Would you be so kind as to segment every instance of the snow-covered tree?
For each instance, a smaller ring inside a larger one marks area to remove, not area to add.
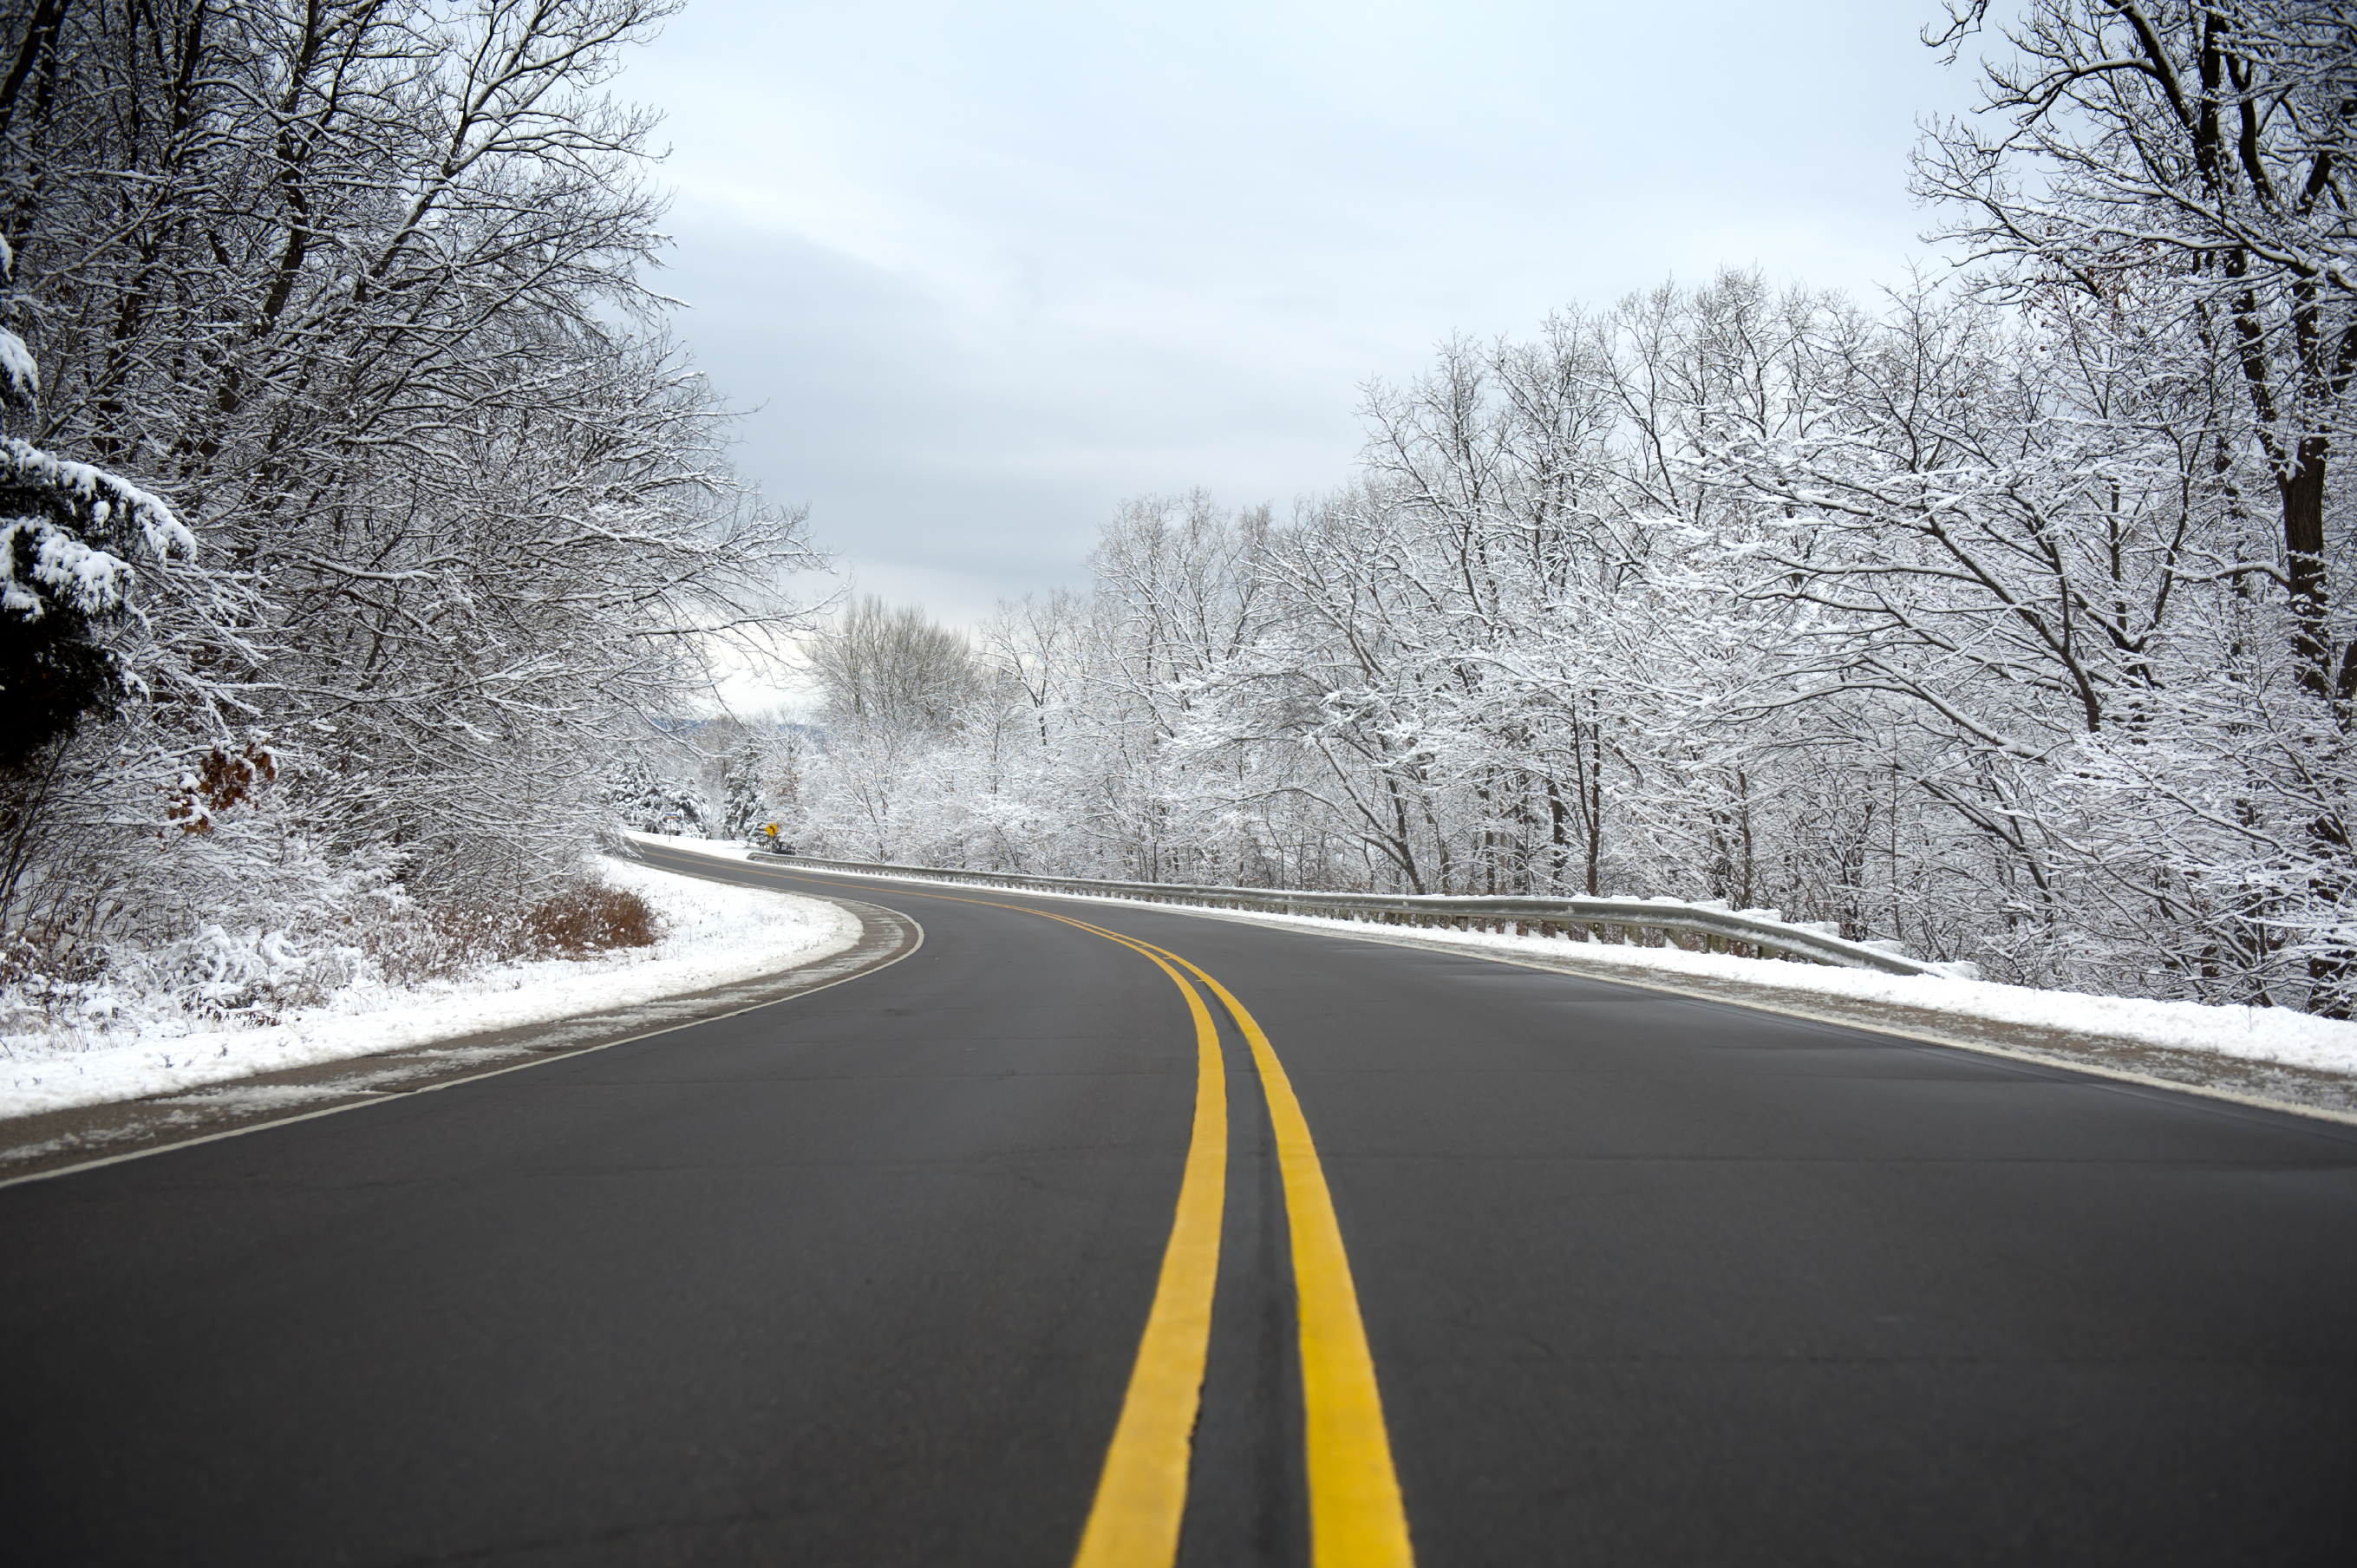
[[[43,750],[39,780],[11,785],[5,938],[88,967],[116,947],[176,940],[198,909],[267,930],[321,918],[323,889],[372,877],[422,901],[524,900],[568,874],[607,814],[595,767],[699,703],[725,650],[733,665],[773,656],[802,620],[778,585],[787,570],[817,564],[800,514],[764,507],[726,466],[726,412],[665,334],[666,304],[645,281],[662,242],[647,147],[653,117],[608,95],[619,50],[674,8],[657,0],[229,0],[0,7],[0,183],[16,267],[0,380],[42,401],[7,411],[9,439],[94,467],[41,467],[8,446],[10,604],[41,602],[40,617],[0,611],[0,653],[82,619],[119,680],[121,719]],[[271,772],[231,788],[240,760],[264,754]],[[173,525],[137,495],[169,496]]]
[[[608,774],[602,799],[614,822],[636,832],[705,834],[710,812],[699,790],[692,784],[659,774],[642,756],[628,755]]]
[[[2251,418],[2221,437],[2256,445],[2280,526],[2280,582],[2291,603],[2303,684],[2347,709],[2357,697],[2357,625],[2331,586],[2335,566],[2346,576],[2347,527],[2332,491],[2332,453],[2352,426],[2351,381],[2357,372],[2357,231],[2350,218],[2357,141],[2357,54],[2343,9],[2298,0],[2032,0],[2007,33],[2017,55],[1988,66],[1979,115],[1939,124],[1918,150],[1916,188],[1957,214],[1948,231],[1991,264],[1982,274],[1994,293],[2018,300],[2066,294],[2122,309],[2121,327],[2143,354],[2163,360],[2191,344],[2233,370]],[[1984,25],[1989,0],[1948,0],[1949,25],[1935,41],[1953,51]]]
[[[834,622],[819,627],[805,639],[804,650],[823,697],[823,717],[831,725],[912,736],[940,735],[952,728],[977,688],[977,676],[966,639],[930,620],[920,608],[909,605],[894,608],[871,594],[847,607]]]

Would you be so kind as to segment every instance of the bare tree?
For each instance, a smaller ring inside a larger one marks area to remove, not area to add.
[[[893,607],[870,594],[847,608],[833,625],[823,627],[804,639],[804,651],[823,692],[825,722],[858,731],[920,736],[942,735],[955,726],[983,682],[967,639],[932,621],[917,606]]]

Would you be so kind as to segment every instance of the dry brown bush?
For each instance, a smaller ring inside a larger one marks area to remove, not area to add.
[[[586,879],[573,883],[525,912],[519,923],[520,956],[547,957],[574,956],[616,949],[651,945],[660,936],[655,910],[635,893]]]
[[[637,895],[584,876],[527,907],[505,901],[442,899],[415,908],[411,918],[380,924],[366,934],[364,943],[388,980],[395,983],[456,976],[482,964],[522,959],[577,958],[606,950],[650,945],[661,938],[660,919],[653,908]]]

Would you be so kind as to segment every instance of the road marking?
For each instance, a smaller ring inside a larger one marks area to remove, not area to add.
[[[1186,993],[1198,1032],[1199,1078],[1196,1131],[1160,1283],[1075,1568],[1168,1568],[1176,1560],[1208,1341],[1225,1172],[1224,1075],[1209,1012],[1178,970],[1188,971],[1220,999],[1250,1046],[1272,1122],[1286,1205],[1298,1312],[1313,1568],[1413,1568],[1413,1551],[1361,1313],[1321,1162],[1286,1070],[1257,1020],[1221,983],[1190,961],[1140,939],[1034,907],[942,894],[911,893],[916,897],[1006,908],[1055,920],[1128,947],[1158,964]],[[1178,1264],[1199,1168],[1217,1169],[1220,1178],[1202,1208],[1210,1215],[1208,1241],[1190,1240],[1188,1266]],[[1212,1083],[1219,1084],[1218,1157],[1199,1167]],[[1200,1327],[1191,1305],[1200,1291]]]
[[[1147,1322],[1075,1563],[1075,1568],[1166,1568],[1176,1561],[1187,1499],[1195,1429],[1207,1359],[1220,1249],[1228,1153],[1225,1070],[1215,1024],[1196,988],[1161,956],[1145,952],[1183,992],[1194,1021],[1198,1047],[1198,1084],[1193,1129],[1174,1221]]]
[[[1346,1253],[1320,1161],[1287,1075],[1263,1029],[1247,1009],[1213,977],[1185,958],[1130,939],[1130,943],[1184,966],[1216,994],[1244,1035],[1254,1054],[1274,1128],[1286,1203],[1297,1301],[1306,1421],[1313,1568],[1412,1568],[1413,1553],[1372,1357]]]

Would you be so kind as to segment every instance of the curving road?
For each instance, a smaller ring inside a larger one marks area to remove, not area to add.
[[[1385,1449],[1418,1563],[2347,1563],[2357,1560],[2357,1129],[1457,955],[1141,908],[711,863],[698,872],[889,905],[925,928],[920,950],[885,971],[751,1013],[360,1110],[0,1189],[0,1502],[12,1563],[1069,1564],[1098,1514],[1116,1423],[1157,1397],[1194,1423],[1178,1560],[1193,1566],[1310,1561],[1312,1453]],[[1142,1371],[1141,1336],[1185,1290],[1173,1225],[1190,1151],[1206,1159],[1198,1084],[1224,1080],[1200,1416]],[[1339,1286],[1299,1261],[1310,1169],[1323,1177],[1382,1405],[1372,1435],[1334,1416],[1326,1339],[1305,1377],[1300,1326]],[[1318,1502],[1322,1568],[1380,1558],[1344,1515],[1375,1502]],[[1269,1066],[1294,1090],[1314,1153],[1276,1147]],[[1237,1015],[1265,1030],[1259,1061]]]

